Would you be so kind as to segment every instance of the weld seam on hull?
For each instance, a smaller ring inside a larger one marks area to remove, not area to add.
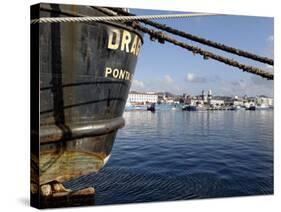
[[[113,119],[101,121],[92,122],[92,123],[88,125],[84,125],[70,126],[71,132],[71,139],[79,138],[84,137],[97,136],[107,134],[116,130],[123,127],[125,125],[125,121],[123,117],[119,117]],[[64,133],[62,129],[57,126],[50,126],[46,127],[41,127],[40,130],[40,144],[45,144],[62,141]]]

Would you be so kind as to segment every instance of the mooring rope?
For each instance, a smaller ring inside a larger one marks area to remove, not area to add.
[[[271,65],[275,64],[274,63],[273,59],[257,55],[240,49],[228,46],[224,44],[213,41],[182,31],[171,27],[164,24],[161,24],[153,21],[147,20],[143,19],[145,20],[139,20],[145,24],[152,26],[158,29],[163,30],[170,33],[199,43],[215,48],[240,56],[257,61]],[[126,12],[126,11],[119,9],[114,8],[110,8],[110,10],[119,13],[115,15],[122,14],[128,16],[134,16],[134,14]],[[104,11],[108,10],[106,9],[108,8],[102,8],[100,9],[105,9]]]
[[[188,44],[177,40],[169,36],[168,36],[160,31],[152,30],[136,24],[134,24],[134,27],[139,30],[143,32],[147,33],[154,38],[159,39],[157,40],[161,43],[165,43],[162,41],[166,41],[173,44],[181,47],[190,51],[194,54],[198,54],[202,55],[204,59],[208,59],[210,58],[226,64],[240,69],[246,72],[258,75],[264,78],[268,79],[273,80],[273,74],[269,72],[263,70],[259,68],[248,65],[242,64],[235,60],[224,57],[213,53],[202,49],[197,47],[192,46]]]
[[[47,17],[36,19],[31,20],[31,24],[42,23],[54,23],[77,22],[83,22],[106,21],[121,21],[130,22],[126,24],[131,26],[145,33],[149,34],[152,40],[157,39],[159,43],[163,43],[166,41],[181,47],[190,51],[194,54],[198,54],[202,55],[205,60],[210,58],[234,67],[236,67],[246,72],[258,75],[269,80],[273,80],[274,76],[272,72],[265,71],[259,68],[248,65],[242,64],[232,59],[224,57],[188,44],[177,40],[163,33],[162,31],[150,29],[146,27],[142,26],[134,21],[141,21],[143,22],[149,19],[157,19],[180,18],[184,18],[200,16],[213,16],[218,14],[199,13],[193,14],[176,14],[160,15],[130,16],[116,16],[118,15],[115,11],[105,8],[95,8],[110,16],[92,17]],[[228,47],[233,49],[233,51],[238,55],[243,57],[243,53],[240,55],[242,50],[236,49],[232,47]],[[169,30],[166,25],[161,26],[158,23],[154,22],[154,27],[166,27],[165,31]],[[254,59],[255,58],[261,57],[250,53],[248,53],[254,55]],[[217,43],[218,44],[227,47],[225,45]],[[268,64],[271,64],[270,60]],[[264,62],[263,60],[259,62]],[[273,59],[272,63],[273,66]]]
[[[196,14],[174,14],[154,15],[134,16],[103,16],[99,17],[95,16],[75,17],[44,17],[37,19],[35,19],[31,20],[31,24],[42,23],[57,23],[76,22],[84,22],[105,21],[135,21],[139,20],[156,19],[161,19],[182,18],[186,18],[200,16],[213,16],[218,14],[198,13],[194,13]]]
[[[159,43],[163,43],[166,41],[180,47],[192,52],[194,54],[198,54],[202,55],[204,59],[208,59],[210,58],[226,64],[240,69],[246,72],[258,75],[264,78],[271,80],[273,80],[274,76],[273,73],[268,72],[263,70],[259,68],[248,65],[242,64],[235,60],[215,54],[209,51],[204,50],[202,49],[188,44],[177,40],[163,33],[162,31],[150,29],[146,27],[142,26],[136,22],[133,22],[128,24],[132,26],[132,27],[150,35],[151,39],[154,40],[158,40]],[[117,15],[115,11],[110,11],[109,9],[105,8],[99,8],[101,12],[102,12],[108,15]]]

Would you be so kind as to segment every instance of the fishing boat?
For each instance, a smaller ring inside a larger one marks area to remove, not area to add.
[[[39,64],[32,66],[32,73],[40,72],[39,76],[40,86],[40,128],[32,127],[32,149],[31,192],[36,195],[50,196],[57,192],[65,192],[70,191],[63,187],[62,183],[80,176],[99,171],[107,162],[110,157],[117,131],[124,126],[124,120],[122,116],[142,43],[142,35],[134,29],[123,24],[110,22],[90,22],[70,23],[41,23],[31,25],[32,55],[32,64]],[[41,3],[31,7],[31,18],[75,16],[106,16],[102,12],[92,7]],[[39,134],[39,141],[35,136]],[[35,148],[39,143],[39,149]]]
[[[153,112],[155,112],[156,108],[155,110],[155,105],[157,104],[153,103],[147,107],[147,110]]]
[[[263,104],[258,105],[256,106],[256,110],[267,110],[271,109],[269,105]]]
[[[234,105],[226,109],[228,110],[232,110],[236,111],[244,109],[240,106],[238,105]]]
[[[251,105],[247,108],[246,109],[246,110],[255,111],[256,110],[256,106],[255,105]]]
[[[227,64],[264,77],[273,80],[273,74],[247,66],[174,39],[163,33],[139,25],[132,18],[125,26],[123,18],[120,22],[98,21],[88,22],[91,17],[113,15],[95,7],[51,4],[40,3],[31,7],[31,89],[35,94],[32,99],[31,106],[32,117],[31,130],[31,192],[38,200],[38,196],[52,196],[57,193],[71,192],[61,184],[66,181],[98,171],[105,165],[110,157],[117,131],[124,126],[123,114],[137,61],[143,41],[142,36],[136,29],[149,34],[151,39],[163,44],[165,41],[201,55],[206,59],[211,58]],[[50,17],[67,17],[57,22],[49,22]],[[195,106],[186,106],[191,110],[206,110],[205,107]],[[163,31],[170,31],[172,28],[157,24]],[[78,18],[73,22],[70,17],[84,17],[83,22]],[[179,14],[177,17],[187,17],[191,14]],[[173,14],[160,17],[164,18],[177,16]],[[37,20],[43,17],[45,21]],[[39,118],[35,117],[38,111]]]
[[[197,106],[193,105],[184,105],[182,108],[182,110],[189,111],[197,111]]]

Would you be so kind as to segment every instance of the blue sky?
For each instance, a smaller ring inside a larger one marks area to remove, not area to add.
[[[250,96],[263,95],[273,96],[273,82],[251,74],[242,72],[238,69],[210,59],[205,61],[200,55],[194,55],[188,51],[168,43],[162,44],[150,41],[149,37],[145,34],[144,39],[144,44],[140,53],[131,90],[144,91],[169,91],[176,94],[188,93],[194,95],[199,94],[203,89],[207,90],[211,89],[215,95],[227,95],[231,96],[236,95],[246,95]],[[273,18],[244,16],[206,16],[204,17],[196,17],[181,19],[157,20],[159,22],[190,33],[196,35],[264,56],[273,58],[273,47],[274,33]],[[247,64],[262,68],[269,71],[273,71],[273,67],[247,59],[243,58],[214,49],[189,40],[183,39],[177,38],[195,46],[197,46],[224,56],[226,56]],[[155,14],[162,14],[173,13],[168,11],[140,10],[131,9],[130,12],[140,15]]]

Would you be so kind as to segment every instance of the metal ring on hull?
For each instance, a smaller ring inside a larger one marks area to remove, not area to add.
[[[123,117],[120,117],[112,119],[96,121],[86,125],[84,124],[72,126],[67,126],[70,128],[71,138],[72,139],[80,138],[85,137],[102,135],[107,134],[113,131],[123,127],[125,125],[125,121]],[[46,127],[42,126],[41,125],[40,134],[40,144],[46,144],[61,141],[64,137],[64,133],[65,133],[62,129],[55,125],[54,125]]]

